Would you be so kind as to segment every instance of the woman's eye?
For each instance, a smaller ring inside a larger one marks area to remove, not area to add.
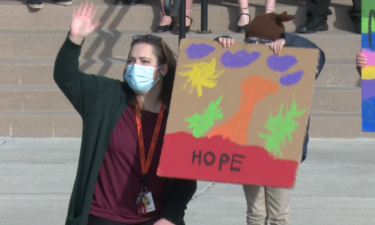
[[[148,64],[149,62],[150,61],[143,60],[142,63],[144,64]]]

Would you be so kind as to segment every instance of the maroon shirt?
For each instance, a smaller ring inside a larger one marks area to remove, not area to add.
[[[95,188],[90,210],[91,215],[128,224],[139,224],[160,217],[166,183],[166,179],[158,177],[156,173],[159,162],[165,131],[167,116],[167,112],[165,111],[161,128],[155,148],[154,155],[148,172],[147,181],[147,187],[151,192],[155,204],[156,210],[145,215],[139,215],[137,206],[135,202],[138,195],[143,186],[137,130],[134,109],[128,106],[118,121],[112,133],[107,151],[99,173]],[[154,113],[147,111],[142,111],[142,124],[144,139],[145,152],[147,156],[158,116],[158,113]]]

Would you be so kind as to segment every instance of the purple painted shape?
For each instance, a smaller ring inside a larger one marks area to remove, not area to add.
[[[375,52],[367,49],[362,49],[362,52],[360,52],[364,55],[365,55],[366,59],[367,63],[366,61],[366,65],[370,65],[375,66]]]
[[[368,80],[362,79],[362,100],[367,99],[374,97],[375,97],[375,79]]]
[[[228,68],[238,68],[247,66],[258,59],[261,54],[260,52],[256,51],[249,53],[247,51],[243,50],[237,51],[237,52],[233,54],[228,50],[224,52],[220,60],[220,61],[223,65],[224,66]]]
[[[287,70],[298,62],[296,58],[294,56],[290,55],[280,56],[280,57],[276,55],[271,55],[271,56],[267,58],[267,66],[271,69],[275,71],[283,72],[287,71]]]
[[[299,70],[299,71],[289,74],[282,75],[279,80],[279,83],[285,86],[290,86],[295,84],[299,82],[302,77],[302,76],[304,72],[303,70]]]
[[[192,43],[189,47],[187,47],[185,51],[189,59],[200,59],[206,56],[215,51],[215,49],[213,46],[205,44],[196,44]]]

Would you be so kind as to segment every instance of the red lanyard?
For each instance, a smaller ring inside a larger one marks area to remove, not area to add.
[[[143,132],[142,128],[141,119],[138,113],[136,112],[140,110],[139,109],[137,105],[135,114],[137,126],[138,136],[139,141],[140,159],[141,163],[142,175],[146,175],[148,172],[152,159],[154,153],[155,147],[159,134],[163,117],[164,111],[164,103],[162,102],[159,113],[157,121],[153,135],[151,142],[151,143],[147,157],[147,161],[146,162],[145,153],[145,149],[144,145]]]

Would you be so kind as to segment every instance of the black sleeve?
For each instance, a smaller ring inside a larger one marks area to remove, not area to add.
[[[319,47],[309,40],[300,36],[290,33],[286,33],[288,32],[284,33],[285,37],[285,42],[286,42],[285,46],[290,47],[294,47],[311,48],[318,49],[319,51],[317,70],[316,75],[316,79],[317,79],[324,66],[325,62],[325,55],[324,53]]]
[[[184,211],[187,209],[187,205],[192,198],[197,189],[197,181],[191,180],[173,179],[173,186],[170,192],[165,205],[164,204],[163,209],[161,215],[162,218],[166,219],[174,224],[178,224],[179,219],[184,215]]]
[[[86,74],[80,71],[79,70],[79,58],[82,45],[77,45],[74,43],[67,37],[59,52],[55,61],[54,70],[54,80],[58,86],[74,107],[81,116],[87,114],[97,97],[114,85],[118,85],[120,83],[112,79],[100,76]]]

